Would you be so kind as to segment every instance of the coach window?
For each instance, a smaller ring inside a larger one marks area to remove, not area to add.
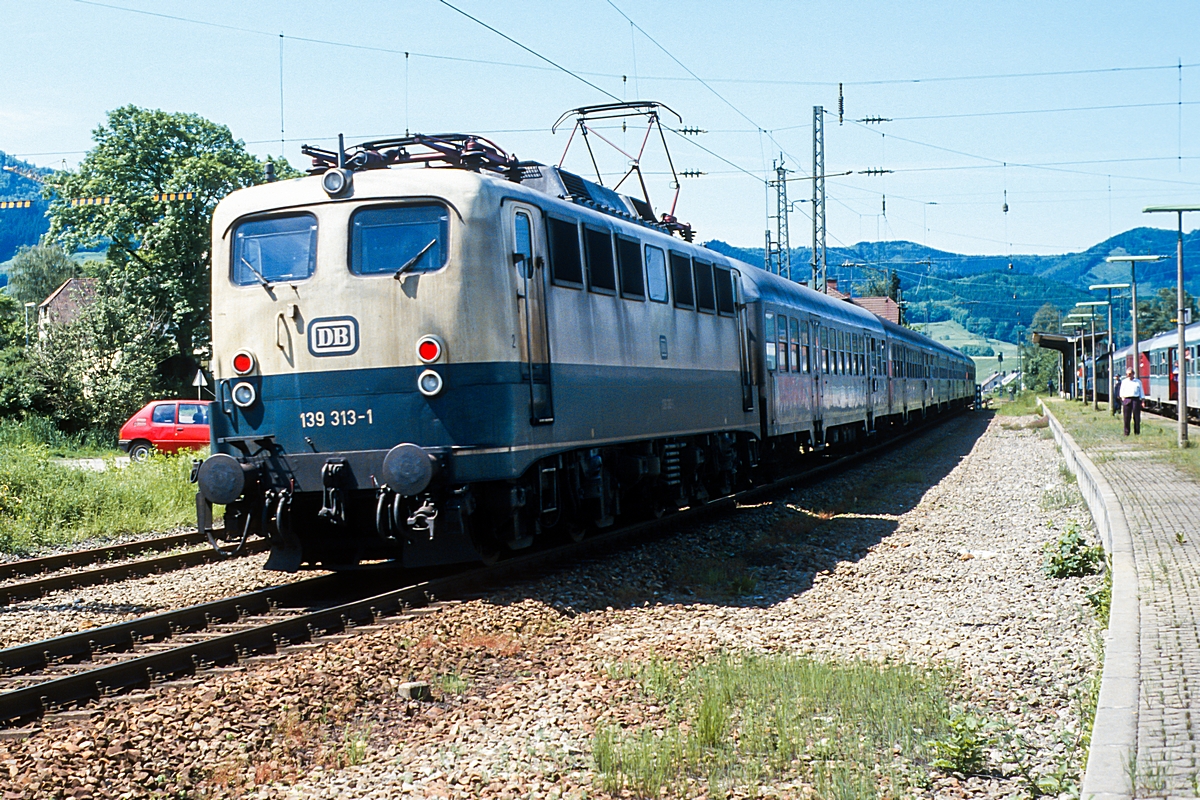
[[[733,316],[736,312],[732,272],[727,269],[714,265],[714,277],[717,309],[719,314],[723,316]]]
[[[238,225],[233,236],[233,253],[230,278],[237,285],[265,284],[276,281],[290,281],[306,279],[312,275],[315,267],[317,236],[317,220],[312,214],[298,214],[243,222]]]
[[[606,231],[594,229],[584,225],[588,278],[588,287],[591,291],[606,294],[616,294],[616,286],[611,235]]]
[[[696,260],[694,264],[696,299],[697,310],[714,314],[716,310],[716,301],[713,277],[712,265]]]
[[[659,248],[647,245],[645,249],[645,256],[648,296],[652,301],[665,303],[668,299],[666,264],[665,253]]]
[[[671,251],[670,255],[671,275],[676,307],[691,309],[695,309],[695,303],[692,277],[691,258]]]
[[[764,347],[765,351],[766,367],[768,371],[776,370],[775,315],[771,312],[765,312],[764,337]]]
[[[555,284],[581,288],[583,284],[582,263],[580,255],[580,243],[578,226],[575,222],[562,220],[549,217],[550,250],[552,273],[552,279]]]
[[[785,372],[789,371],[788,358],[788,317],[780,315],[777,322],[778,342],[777,356],[778,360],[778,368],[780,372]]]
[[[789,321],[789,335],[790,357],[791,371],[796,372],[801,372],[800,347],[800,327],[799,320],[793,317]]]
[[[803,371],[810,374],[812,366],[811,346],[812,334],[812,324],[806,323],[801,326],[802,344],[802,359]]]
[[[645,290],[641,257],[641,246],[638,241],[618,236],[616,240],[621,293],[623,297],[641,300],[645,300]]]
[[[357,275],[393,275],[402,269],[409,273],[432,272],[444,266],[448,257],[449,212],[445,207],[437,204],[422,204],[387,207],[367,207],[356,211],[351,218],[350,271]]]
[[[829,329],[824,326],[820,326],[819,331],[819,340],[821,356],[821,366],[822,370],[825,374],[829,374],[830,370],[829,357]]]

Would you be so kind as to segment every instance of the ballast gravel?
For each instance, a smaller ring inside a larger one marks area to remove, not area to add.
[[[0,606],[0,647],[8,647],[127,620],[135,617],[215,600],[311,576],[311,572],[296,575],[263,571],[267,555],[263,553],[107,584],[76,588],[49,593],[40,598],[15,602]]]
[[[600,724],[640,725],[660,721],[664,710],[628,697],[608,667],[655,657],[691,661],[722,652],[766,652],[937,665],[959,678],[963,702],[1018,731],[1031,748],[1026,766],[1038,774],[1078,771],[1084,754],[1068,745],[1081,727],[1080,699],[1097,667],[1091,641],[1096,627],[1084,597],[1100,578],[1050,579],[1042,571],[1043,546],[1073,523],[1090,532],[1090,520],[1073,488],[1064,484],[1055,445],[1022,419],[961,415],[872,464],[689,527],[688,531],[474,600],[444,604],[281,655],[207,673],[44,721],[42,730],[26,739],[0,740],[0,790],[4,797],[502,798],[603,798],[592,756],[592,736]],[[925,798],[999,797],[1019,794],[1023,785],[993,752],[986,777],[931,771],[929,786],[912,790]],[[722,560],[743,565],[741,593],[722,592],[701,580],[704,566]],[[810,797],[808,788],[788,782],[758,787],[761,796]],[[413,680],[429,683],[432,700],[412,700]],[[708,796],[703,781],[689,795]],[[809,532],[794,545],[796,529]]]

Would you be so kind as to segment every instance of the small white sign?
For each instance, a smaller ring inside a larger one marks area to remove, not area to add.
[[[208,383],[204,375],[202,370],[198,370],[193,380],[191,385],[197,387],[207,387]]]

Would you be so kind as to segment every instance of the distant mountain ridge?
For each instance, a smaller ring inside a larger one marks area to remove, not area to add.
[[[951,253],[905,241],[865,243],[827,249],[828,276],[838,280],[840,290],[860,292],[862,284],[873,274],[894,270],[899,277],[910,323],[956,321],[975,334],[1010,342],[1016,341],[1018,331],[1028,326],[1038,308],[1048,302],[1064,313],[1077,302],[1097,298],[1087,286],[1102,283],[1129,283],[1129,263],[1109,264],[1105,260],[1109,255],[1148,254],[1167,256],[1163,261],[1138,265],[1137,272],[1139,299],[1151,297],[1159,288],[1176,286],[1176,231],[1139,227],[1112,237],[1082,252],[1057,255],[974,256]],[[1200,296],[1200,230],[1184,234],[1184,255],[1187,291]],[[739,248],[720,241],[709,241],[706,247],[757,266],[763,263],[763,248]],[[802,281],[810,275],[811,248],[794,248],[791,252],[793,275]]]
[[[49,223],[45,215],[49,204],[41,198],[42,185],[26,176],[33,175],[44,179],[52,174],[52,170],[41,168],[0,151],[0,201],[30,200],[34,203],[29,209],[0,209],[0,263],[10,260],[20,246],[35,244],[48,229]]]
[[[950,253],[907,241],[865,242],[848,247],[828,247],[826,259],[830,277],[848,281],[851,271],[840,267],[846,261],[871,267],[896,269],[906,290],[923,275],[957,278],[988,272],[1008,272],[1047,279],[1085,290],[1091,283],[1128,282],[1128,264],[1107,264],[1106,256],[1122,254],[1154,254],[1167,256],[1162,262],[1138,265],[1138,284],[1151,289],[1175,285],[1177,232],[1157,228],[1139,227],[1113,236],[1081,252],[1046,256],[1031,255],[981,256]],[[763,248],[741,248],[717,240],[704,243],[709,248],[757,265],[763,264]],[[1200,265],[1200,229],[1184,235],[1184,264]],[[802,277],[810,272],[811,247],[798,247],[791,250],[792,271]],[[1200,294],[1200,269],[1188,269],[1186,284],[1190,293]]]

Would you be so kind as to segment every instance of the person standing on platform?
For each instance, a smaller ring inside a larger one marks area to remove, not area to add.
[[[1120,384],[1119,393],[1123,409],[1124,435],[1129,437],[1131,417],[1133,422],[1133,430],[1135,435],[1140,435],[1140,412],[1141,402],[1144,395],[1143,388],[1140,380],[1135,379],[1133,369],[1129,368]]]

